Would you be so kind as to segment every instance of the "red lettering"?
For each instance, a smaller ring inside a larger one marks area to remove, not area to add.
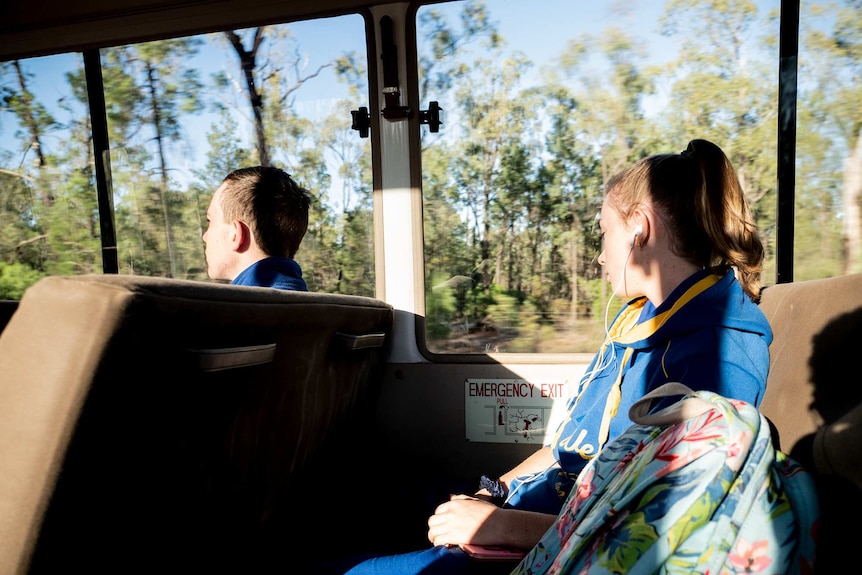
[[[563,397],[564,384],[560,383],[556,383],[552,384],[542,383],[541,386],[541,397],[559,398]]]

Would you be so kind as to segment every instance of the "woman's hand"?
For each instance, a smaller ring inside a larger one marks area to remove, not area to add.
[[[488,545],[495,544],[503,544],[494,516],[503,511],[492,503],[472,496],[460,494],[453,495],[449,501],[439,505],[428,521],[429,530],[428,535],[429,541],[435,545],[455,545],[469,543]]]
[[[492,503],[467,495],[453,495],[448,502],[439,505],[428,521],[428,537],[431,544],[452,546],[470,543],[477,545],[497,545],[513,547],[527,550],[534,546],[553,524],[558,516],[530,511],[501,508]]]

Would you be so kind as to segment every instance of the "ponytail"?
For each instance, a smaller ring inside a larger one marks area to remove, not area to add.
[[[757,233],[756,226],[743,190],[736,173],[728,158],[718,146],[706,140],[697,139],[691,141],[681,156],[694,164],[699,174],[700,185],[695,188],[694,214],[711,249],[705,267],[718,268],[733,267],[744,290],[754,301],[758,301],[760,290],[760,276],[765,253],[763,245]]]
[[[608,197],[625,221],[629,219],[638,205],[650,202],[657,207],[670,233],[671,250],[701,268],[708,268],[722,274],[733,267],[743,289],[754,302],[759,301],[760,279],[765,252],[745,196],[735,171],[726,155],[718,146],[706,140],[694,139],[681,154],[662,154],[646,157],[610,180],[607,185]]]

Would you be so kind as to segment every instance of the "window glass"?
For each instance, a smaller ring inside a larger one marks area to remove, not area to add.
[[[93,150],[87,105],[87,93],[82,73],[75,76],[74,71],[83,69],[82,54],[64,54],[18,61],[0,62],[0,299],[20,299],[25,289],[45,275],[98,273],[102,271],[99,222],[96,190],[93,177]]]
[[[202,279],[206,277],[201,240],[209,198],[226,174],[237,167],[269,163],[285,169],[314,194],[309,230],[296,256],[310,290],[367,295],[374,293],[369,142],[350,129],[350,110],[367,103],[356,99],[367,94],[364,25],[361,17],[351,16],[119,47],[102,51],[105,92],[108,100],[120,266],[123,272]]]
[[[207,280],[202,235],[206,228],[205,212],[212,194],[227,174],[238,167],[266,164],[282,167],[313,194],[309,228],[296,257],[310,290],[374,296],[371,169],[369,140],[351,129],[351,111],[368,104],[364,21],[359,15],[339,17],[106,48],[100,51],[111,155],[112,189],[120,273]],[[79,211],[96,218],[90,135],[81,55],[3,63],[2,89],[15,96],[17,67],[32,81],[30,106],[36,120],[30,121],[25,111],[5,108],[0,116],[3,179],[19,173],[20,200],[13,206],[7,201],[1,209],[23,229],[14,236],[4,225],[0,246],[8,255],[2,261],[24,264],[28,274],[101,272],[98,225],[82,219]],[[30,122],[42,135],[48,169],[37,167]],[[18,245],[25,251],[41,250],[41,258],[14,255]],[[43,170],[59,176],[44,186],[37,177]],[[55,114],[53,121],[43,115],[41,109]],[[61,210],[65,229],[57,228]],[[76,220],[66,213],[74,208]]]
[[[437,133],[422,125],[422,153],[426,290],[426,345],[433,353],[540,352],[594,352],[621,302],[613,299],[597,259],[601,249],[597,221],[605,180],[646,154],[681,151],[692,138],[706,138],[722,146],[738,169],[768,252],[764,284],[774,283],[776,193],[779,0],[721,3],[681,0],[627,3],[550,0],[541,3],[517,0],[428,4],[417,11],[420,97],[423,107],[435,100],[443,110],[444,122]]]
[[[836,2],[801,2],[798,71],[798,96],[795,180],[794,280],[813,279],[862,272],[862,233],[860,229],[860,203],[862,199],[862,12],[859,1],[844,0]]]

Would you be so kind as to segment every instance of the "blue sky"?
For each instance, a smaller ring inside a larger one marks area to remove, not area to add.
[[[511,49],[520,50],[535,62],[547,64],[561,53],[569,39],[584,33],[598,34],[612,24],[630,31],[634,30],[649,44],[651,56],[660,60],[671,56],[661,56],[662,50],[675,48],[668,41],[657,34],[655,22],[664,8],[664,1],[648,1],[628,2],[592,0],[489,0],[488,5],[492,20],[499,24],[499,30]],[[360,15],[339,17],[293,23],[288,27],[296,37],[306,59],[305,68],[306,73],[347,50],[365,51],[364,24]],[[80,61],[78,55],[62,55],[24,61],[25,69],[33,75],[31,89],[60,122],[67,121],[70,115],[62,110],[58,102],[69,102],[68,87],[62,78],[62,71],[75,68]],[[330,73],[308,82],[297,94],[297,109],[310,116],[326,111],[333,101],[345,95],[344,89]],[[206,133],[214,119],[212,115],[204,114],[187,120],[184,129],[193,142],[191,150],[176,169],[185,174],[203,165],[206,148]],[[213,72],[223,71],[238,80],[240,72],[236,56],[224,42],[218,52],[202,52],[193,62],[205,82]],[[19,158],[21,142],[13,133],[17,127],[9,114],[0,114],[0,150],[14,148]],[[248,116],[248,103],[238,91],[236,97],[238,114]],[[456,11],[458,6],[435,4],[421,9]],[[49,151],[62,143],[57,140],[48,138],[44,144]],[[238,122],[242,131],[247,132],[248,122]],[[369,105],[367,101],[356,101],[356,107]],[[778,0],[769,0],[769,4],[777,5]],[[349,115],[345,115],[345,123],[350,121]]]

